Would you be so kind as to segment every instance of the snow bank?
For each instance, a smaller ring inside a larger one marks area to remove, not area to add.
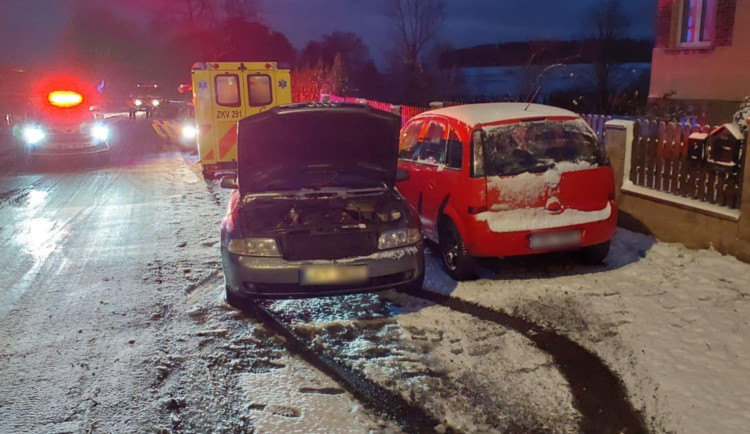
[[[590,212],[571,209],[567,209],[559,214],[552,214],[544,208],[532,208],[504,211],[489,211],[478,214],[476,220],[482,222],[487,222],[491,231],[497,233],[502,233],[557,228],[589,223],[606,220],[611,216],[612,210],[608,202],[604,209]]]

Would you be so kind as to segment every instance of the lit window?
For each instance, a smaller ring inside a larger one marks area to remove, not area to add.
[[[715,0],[681,0],[680,23],[680,35],[679,42],[681,46],[709,45],[713,39],[715,26]]]
[[[258,107],[267,105],[272,103],[272,93],[270,76],[266,75],[250,75],[248,78],[249,106],[254,107]]]
[[[215,77],[216,101],[219,105],[236,107],[240,105],[239,77],[236,75],[221,75]]]

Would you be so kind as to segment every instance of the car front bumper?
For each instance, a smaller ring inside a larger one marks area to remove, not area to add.
[[[234,254],[222,248],[222,259],[225,278],[228,289],[242,298],[297,298],[347,294],[385,290],[407,285],[418,280],[424,272],[424,252],[422,242],[411,246],[379,252],[369,256],[327,261],[289,261],[279,258],[250,257]],[[367,280],[358,284],[340,285],[302,285],[300,278],[303,267],[311,265],[337,265],[341,266],[358,265],[367,265],[368,276]]]
[[[92,145],[88,143],[82,144],[75,144],[68,146],[39,146],[28,149],[28,155],[36,157],[74,156],[79,155],[94,155],[109,152],[110,148],[108,144],[102,143],[96,145]]]

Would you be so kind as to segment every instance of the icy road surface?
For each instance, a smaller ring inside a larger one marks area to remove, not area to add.
[[[15,172],[0,176],[0,433],[241,432],[399,432],[413,420],[383,409],[398,397],[437,432],[621,432],[625,432],[737,433],[750,427],[750,351],[746,340],[750,329],[750,266],[712,251],[694,251],[619,230],[606,267],[581,267],[565,255],[483,262],[480,281],[457,284],[446,276],[434,254],[428,253],[426,291],[422,298],[388,292],[333,298],[270,302],[264,304],[299,340],[291,343],[260,320],[224,305],[218,246],[218,228],[228,193],[201,179],[190,157],[160,143],[146,121],[110,118],[117,133],[112,162],[104,167],[86,166],[29,173]],[[299,356],[299,344],[335,362],[338,372],[384,393],[365,396],[355,386],[326,374],[324,367]]]

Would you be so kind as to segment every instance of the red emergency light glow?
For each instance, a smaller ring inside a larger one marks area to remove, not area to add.
[[[65,108],[74,107],[80,105],[83,101],[83,96],[77,92],[69,91],[54,91],[49,93],[48,97],[48,101],[53,105],[59,107]]]

